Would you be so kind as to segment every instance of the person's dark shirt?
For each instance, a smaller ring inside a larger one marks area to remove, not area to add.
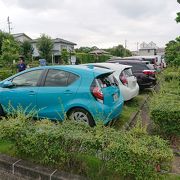
[[[24,71],[26,68],[26,64],[22,63],[21,63],[17,65],[18,71],[19,72]]]

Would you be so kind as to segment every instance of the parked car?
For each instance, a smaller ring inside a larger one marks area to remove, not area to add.
[[[149,62],[149,67],[150,65],[152,70],[153,69],[157,71],[157,72],[161,71],[161,67],[160,63],[157,63],[158,59],[156,56],[129,56],[131,57],[126,57],[122,59],[135,60],[137,60]]]
[[[112,59],[107,62],[113,63],[117,63],[121,64],[128,65],[132,66],[132,71],[135,76],[136,76],[138,84],[139,84],[140,89],[149,88],[155,85],[156,83],[156,77],[155,75],[156,71],[150,66],[149,62],[146,61],[125,59]]]
[[[12,107],[16,109],[20,106],[25,109],[27,114],[33,110],[36,111],[39,118],[48,118],[54,120],[63,120],[66,114],[71,119],[78,121],[83,121],[91,126],[95,125],[97,120],[102,120],[105,124],[119,116],[122,110],[123,102],[123,98],[113,78],[112,72],[114,71],[106,69],[72,65],[67,66],[47,66],[29,69],[8,78],[0,82],[0,115],[13,112],[9,106],[9,102]]]
[[[96,67],[104,68],[114,70],[114,72],[113,74],[117,80],[119,85],[120,90],[124,99],[124,101],[127,101],[133,98],[139,94],[139,86],[137,82],[137,78],[132,74],[131,66],[109,63],[94,63],[90,65],[92,65]]]

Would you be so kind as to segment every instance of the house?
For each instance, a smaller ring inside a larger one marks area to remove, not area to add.
[[[96,49],[98,50],[94,50],[90,52],[89,53],[89,54],[96,55],[106,55],[110,53],[101,49]]]
[[[52,53],[52,58],[53,62],[58,63],[60,63],[61,57],[61,51],[62,49],[66,49],[69,53],[70,52],[74,51],[74,46],[78,44],[59,38],[55,38],[57,39],[52,39],[53,43],[54,43]],[[39,53],[36,45],[38,40],[39,39],[32,39],[24,33],[18,33],[16,34],[12,34],[15,40],[20,42],[29,41],[31,42],[33,49],[33,57],[37,59],[38,57],[39,59]]]
[[[15,40],[21,42],[27,41],[31,41],[32,39],[24,33],[19,33],[15,34],[12,34]]]
[[[150,43],[146,43],[144,42],[140,44],[139,55],[142,56],[146,56],[157,55],[157,49],[158,49],[157,45],[153,42],[151,41]]]
[[[150,43],[146,43],[144,42],[140,44],[140,48],[138,53],[139,55],[140,56],[148,56],[157,55],[164,56],[165,54],[165,48],[159,48],[155,43],[151,41]]]
[[[78,44],[75,44],[75,43],[59,38],[55,38],[57,39],[52,39],[53,43],[54,43],[52,53],[52,61],[56,63],[60,63],[61,57],[61,52],[64,48],[65,49],[69,52],[75,51],[74,50],[74,46]],[[33,53],[33,57],[37,58],[39,57],[39,53],[37,47],[37,43],[38,39],[33,39],[35,40],[31,40],[32,45],[34,50]]]

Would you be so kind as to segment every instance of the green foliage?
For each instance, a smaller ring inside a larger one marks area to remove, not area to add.
[[[176,22],[179,23],[180,21],[180,12],[177,13]],[[178,0],[177,1],[180,5],[180,0]]]
[[[5,153],[12,156],[16,154],[13,153],[15,152],[14,149],[14,143],[13,143],[10,141],[0,141],[0,153],[4,153],[5,155]]]
[[[91,51],[99,49],[95,46],[91,47],[81,47],[78,49],[76,49],[76,54],[77,52],[78,56],[80,62],[83,61],[83,63],[94,62],[103,62],[107,60],[110,56],[114,56],[123,57],[130,56],[132,55],[130,50],[126,49],[121,45],[117,45],[119,46],[116,46],[112,48],[104,49],[106,51],[110,53],[110,55],[102,55],[96,56],[86,54],[89,53]],[[81,57],[84,56],[85,56],[86,55],[86,57]],[[90,59],[92,60],[89,60]]]
[[[2,54],[2,45],[4,40],[7,39],[12,38],[11,35],[2,31],[0,31],[0,57]]]
[[[11,70],[1,70],[0,73],[0,80],[6,79],[7,78],[13,74]]]
[[[168,70],[163,74],[161,78],[161,82],[163,82],[163,84],[161,84],[161,88],[160,92],[156,93],[151,100],[151,117],[158,132],[165,136],[173,137],[174,136],[180,136],[180,81],[178,81],[179,77],[179,72],[177,68],[175,73]]]
[[[91,51],[96,50],[99,48],[95,46],[91,47],[81,47],[74,50],[78,53],[89,53]]]
[[[30,41],[23,41],[25,42],[21,43],[20,51],[21,55],[23,55],[26,61],[31,61],[33,52],[33,48]]]
[[[90,177],[90,178],[97,179],[101,177],[105,178],[107,171],[111,178],[115,176],[120,177],[139,179],[155,179],[160,176],[156,171],[156,167],[159,163],[163,169],[168,169],[168,165],[172,158],[172,152],[165,141],[156,136],[149,136],[141,126],[138,126],[134,129],[128,132],[121,131],[117,131],[102,124],[98,124],[96,127],[92,128],[84,124],[74,122],[66,120],[62,123],[55,124],[47,120],[38,121],[35,123],[31,123],[30,119],[26,119],[21,112],[17,117],[10,117],[0,121],[0,138],[4,140],[10,140],[15,142],[16,152],[19,155],[44,164],[52,165],[65,170],[71,170]]]
[[[176,40],[170,41],[167,45],[166,43],[165,54],[166,62],[171,65],[178,66],[180,65],[180,37],[177,37]]]
[[[179,23],[180,21],[180,12],[177,13],[176,22]]]
[[[179,80],[180,83],[180,71],[178,72],[169,72],[164,75],[165,81],[169,81],[170,82],[172,80]]]
[[[110,54],[114,56],[123,57],[132,56],[131,52],[129,51],[131,50],[126,49],[121,45],[117,45],[119,46],[116,46],[112,48],[106,49],[106,51],[110,52]]]
[[[8,65],[12,64],[13,60],[17,60],[19,56],[20,46],[14,39],[13,36],[9,35],[8,36],[5,32],[4,36],[2,33],[1,36],[1,41],[2,39],[1,44],[2,44],[1,49],[1,57],[0,59],[3,64]]]
[[[70,54],[67,50],[68,49],[62,49],[61,54],[61,58],[63,63],[68,64],[69,64]]]
[[[77,63],[80,64],[90,63],[99,62],[103,62],[107,61],[110,57],[110,55],[97,55],[99,56],[89,54],[87,53],[76,53]]]
[[[51,38],[51,37],[48,36],[44,34],[43,33],[39,39],[38,38],[37,46],[39,53],[42,59],[43,58],[45,59],[49,62],[51,62],[52,51],[53,47],[53,42]]]

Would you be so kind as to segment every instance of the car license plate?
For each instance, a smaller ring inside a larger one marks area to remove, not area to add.
[[[115,101],[119,100],[118,99],[118,94],[117,93],[113,95],[114,102]]]

